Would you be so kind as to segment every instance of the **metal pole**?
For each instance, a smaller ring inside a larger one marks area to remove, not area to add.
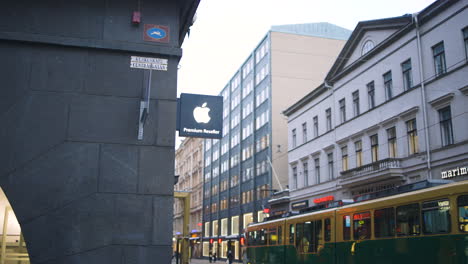
[[[148,85],[147,90],[147,101],[146,105],[147,109],[147,113],[149,114],[149,108],[151,93],[151,86],[152,74],[152,70],[150,70],[149,75]]]

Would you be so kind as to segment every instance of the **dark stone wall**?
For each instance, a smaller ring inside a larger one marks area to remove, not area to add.
[[[177,65],[181,55],[179,41],[182,1],[160,1],[140,0],[142,23],[138,26],[130,24],[132,11],[136,10],[138,1],[116,0],[51,0],[45,1],[18,0],[0,2],[0,156],[0,185],[5,192],[21,225],[32,263],[170,263],[171,254],[172,218]],[[150,112],[145,128],[143,141],[137,140],[140,101],[149,76],[147,70],[129,68],[131,55],[169,59],[168,71],[153,71]],[[170,43],[144,42],[143,37],[144,23],[170,26]]]

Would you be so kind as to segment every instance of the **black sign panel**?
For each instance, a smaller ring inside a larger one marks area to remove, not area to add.
[[[297,210],[301,209],[306,208],[309,206],[309,201],[307,200],[303,200],[305,201],[296,202],[291,204],[291,209],[293,210]]]
[[[186,137],[190,137],[213,138],[218,139],[222,138],[222,130],[223,96],[215,96],[191,94],[181,94],[178,104],[178,124],[179,136]]]

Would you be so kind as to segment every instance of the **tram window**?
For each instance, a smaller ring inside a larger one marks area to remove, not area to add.
[[[430,201],[422,203],[423,232],[426,234],[446,233],[450,232],[450,203],[448,199],[444,199],[442,200]]]
[[[296,245],[295,245],[296,247],[299,251],[301,254],[303,251],[303,246],[304,242],[302,240],[304,236],[304,224],[302,223],[298,223],[300,224],[296,224],[296,237],[295,239]]]
[[[278,228],[278,244],[281,245],[283,243],[282,238],[282,228],[280,225]]]
[[[376,238],[385,237],[390,237],[395,235],[395,212],[393,206],[392,208],[388,208],[377,210],[374,211],[374,233]]]
[[[357,240],[370,239],[371,233],[371,216],[370,212],[365,212],[361,213],[355,214],[353,216],[353,224],[354,230],[353,228],[354,239]]]
[[[276,245],[278,241],[278,236],[276,227],[272,228],[271,227],[268,231],[269,243],[269,245]]]
[[[291,224],[289,228],[289,244],[294,245],[295,229],[295,225],[293,224]]]
[[[322,220],[317,220],[319,221],[315,221],[314,233],[313,238],[312,252],[317,252],[318,247],[320,242],[322,239]]]
[[[248,242],[247,240],[248,245],[252,245],[250,246],[256,245],[256,231],[250,231],[248,234]]]
[[[346,215],[344,216],[343,217],[343,240],[350,240],[351,236],[351,217],[350,215]]]
[[[257,245],[266,245],[267,243],[266,230],[264,229],[262,229],[257,231]]]
[[[462,195],[464,196],[459,196],[457,199],[458,211],[458,215],[459,221],[458,219],[459,226],[459,230],[462,232],[468,232],[468,195]]]
[[[312,252],[313,245],[314,227],[314,222],[309,221],[304,223],[304,233],[300,243],[300,251],[304,252],[305,253]]]
[[[420,225],[419,208],[419,204],[410,204],[408,205],[400,206],[396,208],[396,230],[397,236],[420,235]]]
[[[330,241],[331,239],[331,222],[330,218],[326,218],[328,219],[325,219],[325,223],[324,238],[326,242]]]

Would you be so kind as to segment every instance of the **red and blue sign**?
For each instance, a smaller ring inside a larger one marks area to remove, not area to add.
[[[144,40],[146,41],[159,42],[168,43],[169,41],[169,27],[160,25],[146,24],[144,26]]]

